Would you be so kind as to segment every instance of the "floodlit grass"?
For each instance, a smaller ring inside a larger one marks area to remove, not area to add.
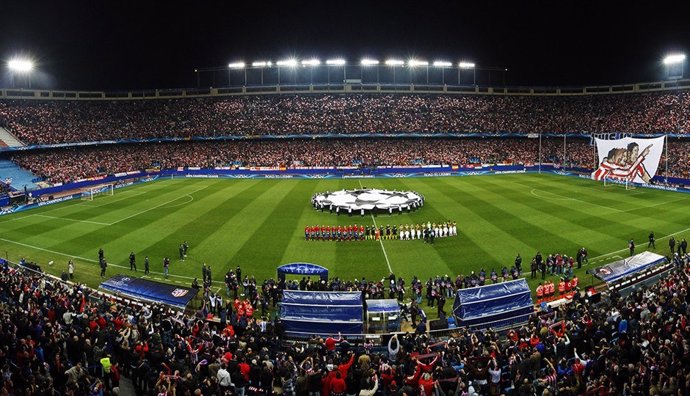
[[[523,257],[523,271],[529,271],[529,259],[539,250],[546,256],[550,251],[573,255],[583,246],[589,248],[591,267],[627,255],[627,241],[633,237],[640,252],[647,247],[647,236],[653,229],[657,238],[657,252],[668,254],[668,235],[690,238],[690,195],[641,188],[627,191],[619,186],[603,186],[589,180],[551,175],[522,175],[399,179],[283,180],[177,179],[146,183],[116,191],[114,196],[97,197],[94,201],[72,201],[0,218],[0,254],[15,262],[24,257],[41,265],[44,270],[58,275],[67,268],[67,260],[73,258],[76,264],[76,280],[95,287],[100,283],[97,250],[102,247],[109,264],[107,275],[130,274],[128,260],[131,250],[137,254],[138,276],[143,275],[144,256],[150,256],[152,279],[162,280],[162,258],[167,255],[172,261],[169,281],[188,285],[194,277],[201,278],[202,262],[211,265],[216,286],[221,287],[224,272],[241,265],[244,274],[254,275],[259,281],[276,275],[276,266],[292,262],[311,262],[327,267],[332,277],[379,279],[388,275],[389,269],[409,281],[414,274],[423,279],[437,275],[449,275],[454,278],[459,273],[511,266],[518,251]],[[338,216],[312,209],[309,198],[316,192],[361,186],[391,189],[408,189],[423,193],[426,205],[414,213],[375,216],[376,223],[386,225],[456,220],[459,236],[436,240],[434,246],[417,241],[394,240],[349,242],[304,241],[304,225],[373,224],[372,216]],[[178,247],[185,239],[191,245],[186,261],[178,261]],[[582,268],[580,275],[584,282],[591,281]]]

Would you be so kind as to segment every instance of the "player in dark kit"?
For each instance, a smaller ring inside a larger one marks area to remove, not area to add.
[[[136,267],[135,256],[134,252],[131,252],[129,256],[130,270],[132,270],[137,271]]]
[[[522,269],[521,265],[522,263],[522,259],[519,253],[518,253],[515,259],[514,265],[519,273],[522,273]]]
[[[651,247],[654,249],[656,249],[655,242],[655,236],[653,231],[651,231],[648,238],[649,238],[648,247],[648,248]]]
[[[107,263],[103,256],[101,257],[99,261],[101,270],[100,275],[103,279],[104,278],[106,273]]]
[[[671,253],[672,255],[675,251],[675,247],[676,243],[674,236],[671,236],[669,241],[669,245]]]
[[[145,258],[144,267],[145,265],[145,275],[148,275],[149,273],[150,268],[149,265],[149,259],[147,255]]]
[[[633,256],[635,251],[635,244],[633,239],[632,238],[629,242],[629,246],[630,256]]]

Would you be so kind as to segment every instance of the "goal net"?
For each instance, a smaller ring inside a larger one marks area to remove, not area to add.
[[[637,188],[635,183],[628,180],[623,180],[612,178],[604,178],[603,180],[603,184],[605,188],[612,187],[616,187],[623,188],[626,190],[632,190]]]
[[[106,185],[101,185],[89,187],[81,190],[81,200],[92,201],[95,197],[103,195],[107,195],[111,196],[114,195],[114,188],[113,184],[104,184]]]

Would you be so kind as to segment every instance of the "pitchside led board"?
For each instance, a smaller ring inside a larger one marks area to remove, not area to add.
[[[616,140],[604,140],[596,138],[596,145],[598,153],[599,166],[591,175],[593,180],[616,180],[622,182],[649,183],[656,173],[664,147],[664,136],[656,138],[644,139],[628,137]]]

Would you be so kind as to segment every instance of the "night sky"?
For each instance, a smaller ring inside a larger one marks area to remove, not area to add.
[[[506,84],[530,86],[570,86],[655,81],[663,78],[662,56],[672,51],[690,51],[690,27],[688,7],[681,2],[551,1],[473,2],[409,1],[257,1],[187,1],[183,2],[147,1],[26,1],[4,0],[0,9],[0,55],[5,62],[17,54],[28,54],[37,61],[37,69],[32,78],[33,87],[60,89],[107,90],[190,87],[196,86],[195,68],[220,67],[232,61],[277,60],[292,56],[302,59],[315,56],[323,60],[339,55],[356,64],[365,55],[383,60],[389,57],[451,60],[455,63],[462,59],[471,60],[481,67],[496,66],[507,67]],[[8,87],[10,79],[3,67],[0,86]]]

